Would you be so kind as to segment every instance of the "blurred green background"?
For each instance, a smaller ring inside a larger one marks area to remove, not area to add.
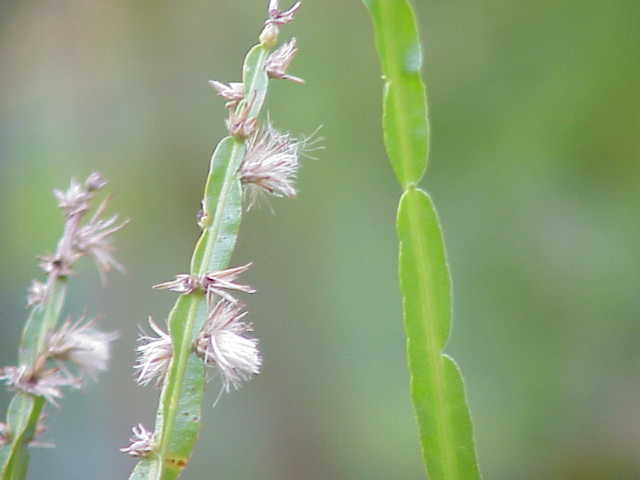
[[[416,1],[425,43],[433,144],[426,186],[433,194],[443,222],[455,288],[455,326],[448,350],[462,366],[475,423],[480,462],[486,479],[640,479],[639,281],[640,75],[640,1]],[[70,393],[59,410],[51,409],[49,439],[58,448],[34,451],[30,479],[126,478],[135,461],[119,453],[135,422],[152,425],[159,390],[137,387],[132,379],[136,331],[149,314],[162,321],[176,297],[149,287],[185,270],[198,232],[195,220],[212,145],[225,134],[223,101],[206,86],[209,79],[237,81],[243,56],[255,39],[265,14],[266,0],[150,1],[0,0],[0,302],[0,365],[13,364],[24,315],[24,291],[37,272],[34,255],[52,250],[62,224],[50,191],[96,169],[111,180],[112,208],[133,221],[118,237],[119,257],[128,268],[127,276],[112,275],[106,290],[87,261],[74,281],[67,314],[98,313],[104,327],[121,332],[111,370],[82,394]],[[248,300],[265,357],[264,374],[206,411],[201,439],[185,479],[424,479],[408,390],[396,273],[395,210],[400,193],[384,154],[379,123],[381,84],[368,16],[359,1],[307,0],[296,22],[283,33],[298,36],[301,51],[291,70],[308,81],[304,87],[277,81],[268,108],[279,127],[308,134],[321,124],[325,150],[302,166],[299,199],[273,201],[274,215],[264,208],[246,215],[234,263],[256,262],[247,278],[260,292]],[[218,387],[211,384],[208,400],[212,405]],[[0,406],[4,412],[10,396],[2,392]]]

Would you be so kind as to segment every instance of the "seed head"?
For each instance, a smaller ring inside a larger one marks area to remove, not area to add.
[[[116,332],[102,332],[95,329],[93,319],[85,322],[82,318],[73,324],[69,319],[56,331],[51,334],[48,339],[47,354],[49,358],[62,362],[72,362],[83,373],[87,374],[95,379],[98,372],[106,370],[110,356],[110,343],[119,337]]]
[[[121,448],[120,451],[134,457],[144,457],[150,454],[153,449],[153,433],[146,430],[142,423],[132,428],[133,435],[130,438],[130,445],[127,447]]]
[[[231,109],[235,108],[240,101],[244,98],[244,84],[240,82],[230,82],[228,85],[220,82],[211,80],[209,84],[220,96],[228,100],[224,107]]]
[[[247,285],[243,285],[235,282],[237,277],[248,270],[252,264],[250,263],[245,265],[208,273],[204,275],[200,276],[185,274],[178,274],[174,280],[162,283],[152,286],[156,289],[164,289],[183,294],[189,294],[196,290],[203,290],[211,303],[216,295],[232,303],[238,302],[227,290],[233,290],[248,293],[255,293],[255,289]]]
[[[63,375],[58,368],[43,370],[33,370],[24,365],[19,367],[11,366],[0,369],[0,380],[4,380],[11,390],[19,391],[30,394],[43,397],[52,404],[58,406],[56,400],[63,397],[61,387],[70,387],[79,388],[82,384],[81,379],[67,375]]]
[[[252,331],[252,325],[241,320],[248,314],[242,311],[242,306],[221,299],[210,312],[208,318],[197,337],[194,345],[196,352],[204,361],[207,365],[216,366],[221,374],[223,383],[223,389],[228,392],[232,386],[237,389],[254,375],[259,374],[262,361],[257,346],[259,340],[245,337],[246,333]]]
[[[298,51],[296,44],[296,39],[292,38],[290,41],[285,43],[270,55],[266,61],[265,66],[268,75],[272,78],[285,79],[290,80],[301,85],[305,83],[303,79],[286,73],[289,66],[295,57]]]
[[[138,384],[144,386],[154,381],[157,387],[162,384],[167,373],[170,365],[173,350],[170,336],[166,333],[149,317],[148,321],[151,329],[158,337],[147,335],[143,330],[138,339],[139,346],[136,349],[138,356],[134,368],[136,371],[136,380]]]

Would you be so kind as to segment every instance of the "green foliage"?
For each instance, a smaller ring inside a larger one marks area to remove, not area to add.
[[[178,478],[189,462],[200,428],[201,412],[206,376],[203,361],[193,352],[193,342],[208,316],[207,300],[202,292],[195,291],[190,294],[180,296],[169,317],[169,331],[173,347],[173,357],[163,388],[156,420],[155,435],[157,447],[150,455],[140,461],[130,476],[130,480],[170,480]],[[203,215],[199,223],[203,229],[194,251],[191,264],[191,274],[200,275],[228,267],[236,242],[242,216],[242,187],[237,173],[246,151],[245,139],[226,137],[218,145],[212,157],[203,200]],[[246,56],[243,71],[243,81],[248,99],[251,103],[250,117],[259,116],[267,92],[268,80],[265,65],[269,50],[262,45],[255,45]],[[244,107],[242,103],[236,107],[237,111]]]
[[[450,280],[441,230],[435,210],[428,195],[416,187],[426,170],[429,138],[425,89],[421,77],[422,57],[415,16],[408,0],[364,0],[371,13],[375,30],[377,47],[385,79],[383,124],[386,149],[397,178],[404,190],[398,211],[397,232],[400,244],[399,276],[403,298],[404,324],[407,337],[407,351],[411,382],[411,395],[419,426],[423,455],[429,478],[433,480],[471,480],[480,478],[473,439],[472,425],[461,375],[453,359],[442,353],[449,337],[451,325],[451,303]]]

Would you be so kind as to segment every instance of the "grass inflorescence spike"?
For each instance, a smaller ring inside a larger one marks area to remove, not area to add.
[[[277,48],[281,27],[293,21],[301,3],[282,11],[277,0],[271,0],[259,43],[249,50],[244,61],[241,82],[209,81],[210,86],[226,101],[227,117],[225,122],[229,135],[221,140],[213,152],[198,220],[202,232],[193,252],[189,272],[176,275],[174,279],[157,284],[154,288],[180,294],[168,318],[168,332],[150,320],[155,335],[142,334],[138,349],[139,357],[135,366],[138,382],[143,385],[154,383],[162,386],[154,429],[149,430],[140,424],[134,427],[130,445],[121,450],[140,459],[131,476],[131,480],[168,480],[178,478],[189,463],[200,428],[205,387],[208,379],[219,378],[221,391],[228,392],[239,387],[261,371],[262,360],[257,341],[252,335],[252,324],[246,321],[247,311],[239,296],[256,292],[239,277],[246,275],[251,263],[232,267],[231,262],[243,213],[262,194],[284,197],[296,196],[295,179],[299,164],[298,157],[305,143],[275,129],[262,112],[270,79],[285,79],[300,84],[302,80],[286,72],[298,49],[294,39]]]

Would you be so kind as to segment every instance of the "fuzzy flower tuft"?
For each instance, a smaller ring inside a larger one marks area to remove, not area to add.
[[[240,101],[244,98],[244,85],[240,82],[230,82],[228,85],[220,82],[211,80],[208,85],[215,89],[219,96],[222,97],[229,101],[224,105],[227,109],[235,108]]]
[[[251,294],[257,291],[250,286],[240,284],[235,282],[237,277],[248,270],[252,264],[250,263],[245,265],[208,273],[204,275],[200,276],[185,274],[178,274],[174,280],[162,283],[152,286],[156,289],[164,289],[183,294],[189,294],[196,290],[203,290],[211,303],[216,295],[232,303],[238,302],[227,290],[233,290]]]
[[[279,0],[270,0],[268,11],[269,18],[265,21],[265,26],[259,38],[262,45],[270,49],[277,45],[279,33],[279,27],[291,23],[294,19],[297,12],[301,6],[301,2],[297,2],[287,10],[281,11],[279,7]]]
[[[134,370],[136,370],[136,380],[138,384],[144,386],[154,381],[157,387],[161,385],[168,371],[170,364],[173,350],[170,336],[161,329],[150,317],[148,320],[150,327],[157,337],[149,336],[143,330],[138,339],[139,344],[137,348],[138,357],[134,366]]]
[[[73,272],[73,265],[81,256],[90,255],[95,260],[101,275],[113,269],[124,271],[123,267],[114,258],[112,254],[113,250],[109,237],[126,225],[127,221],[119,223],[117,215],[109,218],[100,218],[104,212],[107,204],[106,200],[102,202],[91,219],[82,224],[83,217],[89,210],[89,204],[95,192],[103,187],[107,183],[98,173],[92,173],[82,185],[72,179],[71,185],[67,191],[54,191],[60,207],[64,210],[66,217],[64,232],[59,242],[56,253],[40,257],[40,266],[47,274],[57,276],[70,276]],[[38,300],[39,296],[33,295],[34,302]]]
[[[107,183],[99,173],[95,172],[88,176],[84,183],[78,183],[75,179],[71,179],[70,185],[68,189],[64,191],[58,190],[54,190],[54,194],[58,202],[58,206],[63,210],[68,217],[84,213],[89,209],[89,203],[93,196],[93,193],[103,188]]]
[[[76,365],[82,373],[85,373],[95,379],[98,372],[106,370],[110,356],[110,343],[119,337],[116,332],[102,332],[95,329],[93,320],[85,322],[83,318],[74,323],[68,320],[56,331],[51,334],[48,339],[47,354],[49,358],[62,362],[68,361]]]
[[[89,202],[92,197],[92,193],[82,184],[73,179],[72,179],[69,187],[66,191],[54,190],[54,194],[58,202],[59,208],[63,210],[68,217],[87,211],[89,208]]]
[[[118,216],[114,215],[108,218],[100,218],[106,207],[106,201],[103,201],[100,205],[91,219],[78,229],[73,239],[72,247],[77,256],[88,255],[92,256],[101,274],[106,273],[114,269],[124,273],[124,268],[120,263],[115,260],[112,253],[114,249],[110,241],[110,236],[123,228],[129,221],[118,222]]]
[[[278,197],[296,197],[295,182],[298,168],[300,155],[305,146],[305,140],[298,140],[289,134],[277,131],[269,122],[251,137],[248,142],[246,155],[239,169],[240,178],[245,187],[249,198],[248,205],[249,210],[257,203],[260,193],[265,192]]]
[[[47,294],[47,285],[44,283],[33,279],[31,286],[29,288],[27,296],[27,306],[30,307],[41,304],[45,301]]]
[[[303,3],[299,1],[287,10],[281,11],[279,7],[279,0],[270,0],[268,11],[269,19],[265,23],[269,24],[284,25],[291,23],[294,19],[295,15]]]
[[[275,51],[271,53],[266,62],[265,67],[268,74],[271,78],[283,79],[290,80],[301,85],[305,83],[303,79],[298,77],[287,74],[288,67],[295,57],[298,51],[296,44],[296,39],[292,38],[290,41],[285,43]]]
[[[257,117],[251,117],[251,111],[253,103],[253,98],[249,101],[245,100],[235,109],[232,109],[229,113],[226,123],[227,128],[231,136],[242,139],[249,137],[255,130],[257,123]]]
[[[153,449],[153,433],[146,430],[142,423],[132,428],[133,435],[129,439],[131,443],[128,447],[121,448],[120,451],[134,457],[144,457],[150,454]]]
[[[217,367],[222,377],[224,391],[229,391],[232,386],[236,389],[255,375],[259,374],[262,361],[257,347],[258,339],[248,338],[244,335],[252,330],[251,324],[242,321],[248,312],[242,312],[242,306],[221,299],[211,311],[195,342],[196,353],[203,359],[206,364]]]
[[[33,370],[26,366],[15,367],[14,365],[0,369],[0,380],[4,380],[10,389],[38,396],[42,396],[48,401],[58,407],[57,400],[63,397],[61,387],[69,387],[80,388],[82,384],[81,379],[67,375],[61,374],[59,369],[55,368],[46,370]]]

